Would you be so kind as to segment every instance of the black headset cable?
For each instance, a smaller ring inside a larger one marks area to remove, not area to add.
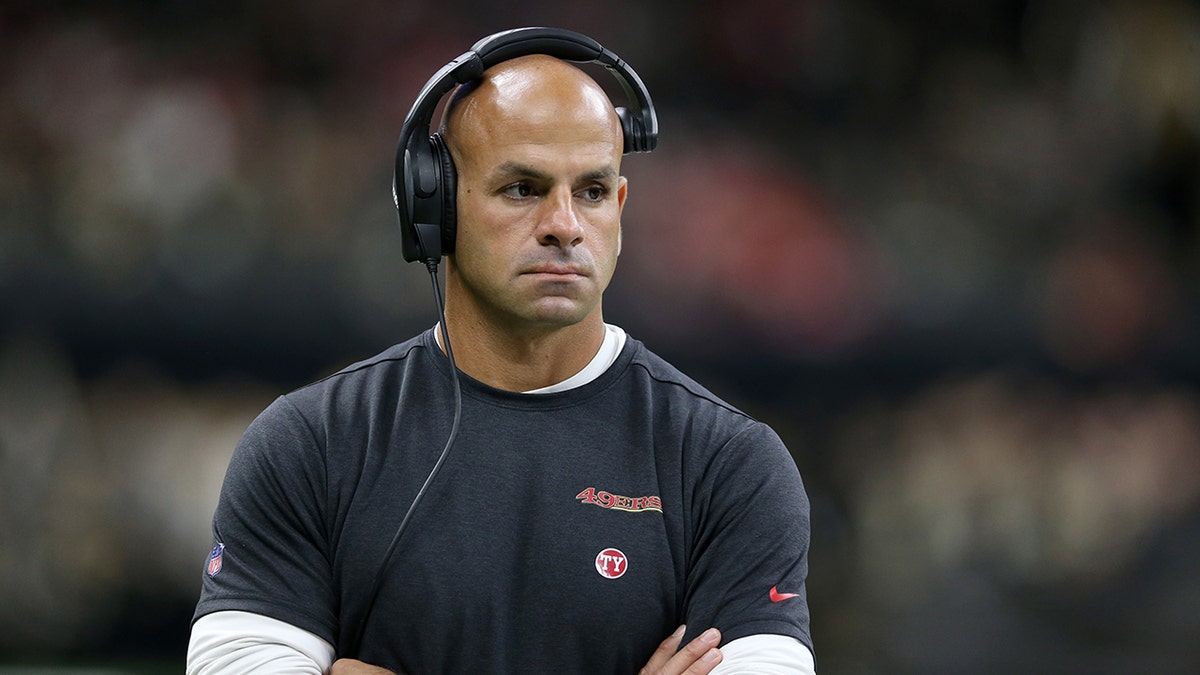
[[[430,274],[439,316],[441,333],[451,372],[455,411],[450,433],[438,459],[412,501],[392,538],[374,579],[366,608],[349,644],[349,655],[354,657],[358,655],[365,627],[374,607],[388,568],[400,541],[415,510],[443,465],[456,438],[460,425],[462,406],[461,385],[449,337],[445,314],[444,302],[438,276],[438,258],[424,260]]]

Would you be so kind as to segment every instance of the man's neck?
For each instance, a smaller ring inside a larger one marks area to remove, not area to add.
[[[567,326],[516,331],[504,330],[483,322],[462,322],[447,316],[449,333],[457,367],[472,378],[499,389],[521,392],[542,388],[565,380],[583,369],[595,355],[602,344],[605,330],[602,317],[598,311],[579,323]]]

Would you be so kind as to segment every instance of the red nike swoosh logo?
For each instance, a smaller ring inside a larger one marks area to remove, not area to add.
[[[795,593],[781,593],[777,591],[777,586],[773,586],[770,590],[769,595],[771,601],[776,603],[791,598],[797,597],[799,595]]]

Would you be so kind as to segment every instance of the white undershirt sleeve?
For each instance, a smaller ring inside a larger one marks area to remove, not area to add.
[[[815,663],[812,654],[804,644],[792,637],[773,634],[759,634],[733,640],[720,648],[723,656],[721,663],[712,671],[710,675],[815,675]]]
[[[329,670],[334,658],[334,647],[315,634],[282,621],[254,613],[239,611],[220,611],[200,617],[193,625],[188,649],[186,675],[212,675],[234,673],[254,673],[258,675],[321,675]]]

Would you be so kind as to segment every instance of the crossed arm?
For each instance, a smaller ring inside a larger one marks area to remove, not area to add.
[[[638,675],[706,675],[721,662],[722,654],[717,647],[720,639],[719,631],[711,629],[695,639],[682,649],[677,650],[684,633],[683,625],[661,643],[645,667],[640,670]],[[330,675],[396,675],[391,671],[350,659],[341,659],[333,663]]]

